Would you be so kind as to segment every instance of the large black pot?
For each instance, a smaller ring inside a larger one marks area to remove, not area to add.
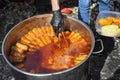
[[[25,34],[30,30],[38,25],[44,26],[46,25],[50,25],[50,23],[52,16],[51,14],[43,14],[45,15],[40,15],[29,18],[19,23],[10,30],[5,37],[2,44],[2,54],[5,60],[11,68],[11,70],[13,73],[16,79],[17,80],[27,80],[25,79],[30,80],[87,80],[88,70],[89,58],[94,48],[95,41],[94,36],[92,32],[89,28],[89,27],[79,20],[69,17],[66,19],[68,20],[70,24],[70,28],[72,31],[75,30],[79,32],[87,41],[91,47],[90,51],[88,55],[82,62],[75,66],[71,68],[66,70],[53,73],[41,74],[35,74],[23,71],[17,68],[12,64],[11,63],[8,59],[9,52],[12,45],[17,41],[18,41],[18,39]]]

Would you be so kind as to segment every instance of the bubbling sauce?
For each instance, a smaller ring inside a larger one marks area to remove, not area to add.
[[[62,47],[60,47],[60,43],[57,37],[56,38],[54,34],[51,39],[50,35],[49,38],[50,41],[44,39],[42,42],[44,43],[39,43],[35,40],[37,39],[30,38],[32,36],[29,36],[29,39],[27,42],[28,36],[29,35],[21,37],[21,41],[19,41],[15,44],[11,50],[11,55],[10,53],[9,60],[13,63],[14,63],[16,67],[22,70],[33,73],[47,73],[56,72],[68,69],[75,66],[85,59],[88,54],[90,50],[90,44],[89,46],[87,42],[79,33],[75,32],[71,32],[67,31],[63,33],[65,33],[65,36],[69,44],[69,47],[67,46],[65,41],[62,35],[61,38],[61,43]],[[25,56],[21,59],[20,56],[17,56],[17,54],[21,54]],[[41,40],[41,37],[45,37],[39,35],[35,37],[37,37]],[[36,42],[37,43],[33,42],[28,41],[31,39],[31,41],[36,41]],[[34,44],[32,46],[32,48],[30,44]],[[31,33],[29,32],[28,32],[29,34]],[[37,32],[36,30],[35,32]],[[34,45],[36,44],[36,46]]]

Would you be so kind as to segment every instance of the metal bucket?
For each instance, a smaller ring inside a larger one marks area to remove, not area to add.
[[[89,58],[94,48],[95,41],[94,36],[92,32],[89,28],[89,27],[79,20],[75,19],[71,17],[69,17],[68,16],[67,21],[69,21],[70,25],[70,28],[73,32],[74,30],[80,33],[80,35],[82,35],[87,41],[89,45],[91,45],[90,51],[87,57],[81,62],[77,65],[73,67],[66,70],[61,71],[53,73],[40,74],[36,74],[23,71],[17,68],[12,64],[11,63],[8,59],[8,57],[10,50],[11,46],[18,41],[21,37],[22,36],[32,29],[33,28],[37,26],[44,26],[51,25],[50,23],[52,16],[51,14],[44,14],[42,15],[34,16],[27,19],[21,22],[16,25],[8,32],[3,41],[2,46],[2,54],[4,58],[7,63],[11,68],[11,70],[13,73],[16,79],[17,80],[87,80],[89,64]]]

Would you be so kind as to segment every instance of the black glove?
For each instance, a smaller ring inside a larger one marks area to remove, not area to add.
[[[51,22],[52,25],[55,33],[58,38],[59,33],[60,29],[62,31],[64,31],[63,24],[64,26],[64,21],[63,16],[60,10],[57,10],[53,11],[53,16]]]

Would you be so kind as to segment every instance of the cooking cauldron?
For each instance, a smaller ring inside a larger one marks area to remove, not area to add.
[[[39,74],[35,74],[23,71],[17,68],[12,64],[11,63],[8,59],[8,54],[9,56],[11,46],[19,40],[21,36],[22,36],[32,29],[33,28],[39,26],[46,26],[51,25],[50,23],[52,16],[52,14],[44,14],[42,15],[34,16],[27,19],[21,22],[16,25],[8,32],[3,41],[2,46],[2,54],[4,58],[7,63],[11,68],[11,70],[13,73],[16,79],[17,80],[87,80],[88,70],[89,58],[94,48],[95,40],[94,41],[94,36],[92,32],[89,28],[89,27],[79,20],[75,19],[71,17],[69,17],[65,20],[69,22],[70,26],[70,30],[74,31],[74,30],[80,33],[87,41],[89,45],[91,45],[90,51],[88,55],[82,62],[75,66],[69,69],[53,73]]]

